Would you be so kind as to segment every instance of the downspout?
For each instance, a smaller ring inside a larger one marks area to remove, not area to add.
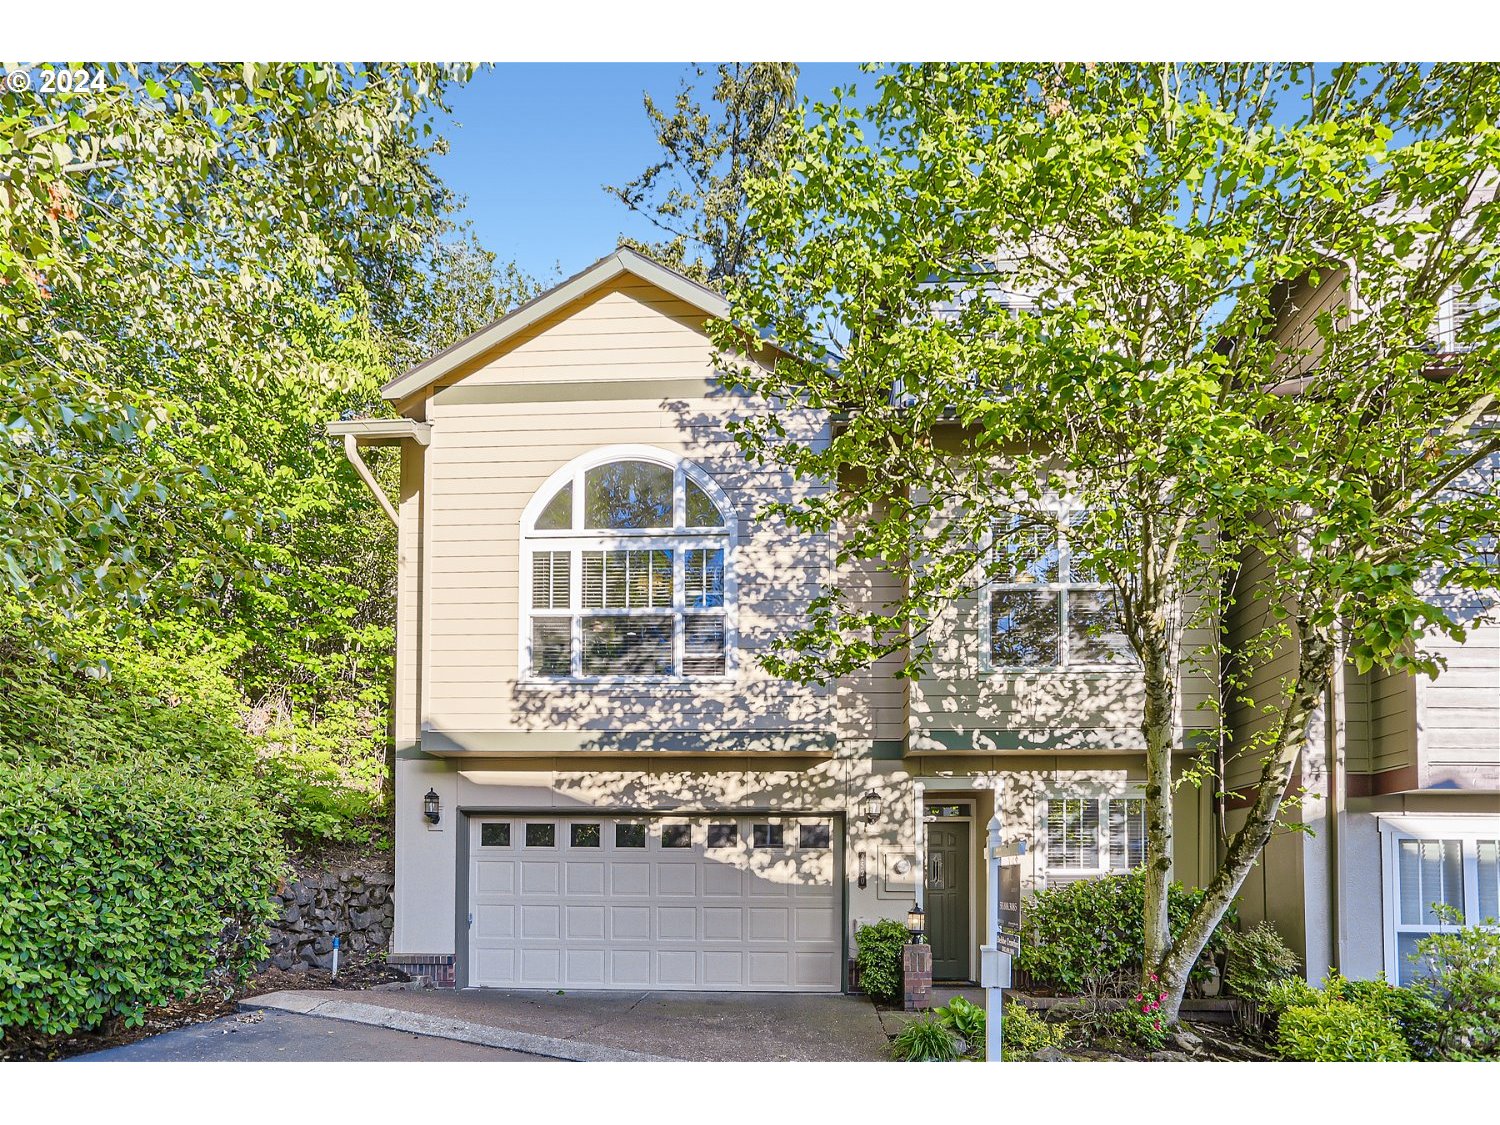
[[[1327,692],[1327,702],[1331,720],[1326,724],[1327,738],[1330,744],[1326,752],[1328,793],[1327,797],[1329,842],[1328,854],[1330,955],[1333,969],[1342,973],[1342,951],[1344,944],[1342,924],[1342,861],[1343,833],[1346,798],[1346,779],[1345,758],[1347,741],[1346,676],[1343,655],[1340,648]]]
[[[358,449],[358,443],[354,434],[346,433],[343,437],[343,444],[345,455],[360,477],[374,495],[380,506],[393,525],[399,523],[398,514],[387,496],[360,455]]]

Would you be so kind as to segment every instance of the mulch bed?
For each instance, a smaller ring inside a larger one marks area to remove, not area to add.
[[[234,1014],[239,1000],[286,989],[365,989],[377,984],[408,981],[410,977],[400,969],[386,964],[382,953],[361,955],[347,954],[342,958],[336,980],[326,970],[284,971],[272,967],[248,980],[245,985],[228,993],[201,994],[147,1010],[144,1022],[138,1027],[125,1027],[122,1019],[115,1019],[94,1030],[65,1036],[23,1036],[11,1031],[0,1044],[0,1061],[45,1061],[80,1055],[137,1041],[169,1030]]]

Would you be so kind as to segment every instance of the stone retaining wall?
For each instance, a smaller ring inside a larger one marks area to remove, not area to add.
[[[271,956],[265,963],[287,971],[300,964],[323,969],[331,969],[333,938],[339,937],[343,955],[383,950],[389,942],[393,920],[392,877],[391,873],[348,868],[324,873],[303,873],[279,885],[272,899],[279,915],[272,925],[269,941]]]

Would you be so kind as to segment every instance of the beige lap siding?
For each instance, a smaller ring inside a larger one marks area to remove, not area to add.
[[[689,422],[655,399],[618,402],[607,419],[579,417],[570,404],[540,403],[442,405],[441,395],[433,404],[434,440],[429,453],[430,531],[429,726],[447,730],[643,730],[775,730],[830,726],[825,690],[776,682],[759,668],[752,656],[804,618],[807,604],[821,587],[828,546],[819,538],[787,536],[781,526],[755,516],[761,504],[810,490],[793,487],[783,474],[757,472],[745,464],[724,426],[745,404],[730,398],[685,401]],[[551,475],[575,458],[616,444],[640,444],[689,458],[724,490],[739,522],[733,566],[741,582],[735,609],[739,638],[736,682],[716,684],[565,687],[523,684],[528,670],[520,668],[521,512]],[[564,416],[575,419],[569,428],[555,428]]]

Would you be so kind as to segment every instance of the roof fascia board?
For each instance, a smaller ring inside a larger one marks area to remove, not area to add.
[[[430,386],[449,373],[623,273],[630,273],[716,318],[728,315],[728,303],[722,296],[626,248],[621,248],[543,294],[393,380],[382,388],[382,397],[389,401],[402,400]]]

